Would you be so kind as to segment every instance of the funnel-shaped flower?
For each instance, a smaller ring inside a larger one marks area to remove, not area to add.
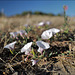
[[[12,38],[17,38],[17,32],[10,32],[11,39]]]
[[[52,36],[53,35],[57,33],[61,31],[60,30],[55,28],[51,28],[53,29],[50,29],[47,31],[52,32]]]
[[[20,34],[20,36],[24,38],[24,35],[27,35],[26,31],[22,30],[16,32],[19,34]]]
[[[30,42],[26,44],[21,50],[21,52],[25,52],[26,55],[29,55],[30,54],[32,42]]]
[[[30,24],[27,24],[23,25],[27,28],[29,25]]]
[[[38,48],[38,52],[42,53],[44,49],[40,47]]]
[[[50,25],[52,23],[50,21],[46,21],[46,23],[44,24]]]
[[[27,35],[26,31],[24,30],[20,30],[19,33]]]
[[[54,28],[47,30],[42,33],[41,38],[44,39],[49,39],[50,38],[55,34],[59,32],[60,32],[60,30],[55,28]]]
[[[32,66],[34,66],[37,62],[37,60],[33,60],[32,58],[31,62],[32,60]]]
[[[10,32],[10,34],[11,38],[15,38],[18,39],[17,35],[18,36],[19,33],[20,35],[20,36],[24,38],[23,34],[24,35],[27,35],[26,31],[22,30],[15,32]]]
[[[41,41],[37,41],[36,43],[38,47],[39,47],[38,52],[42,53],[44,49],[46,49],[50,48],[49,43],[48,43]]]
[[[15,48],[14,47],[16,43],[16,42],[17,41],[13,42],[5,46],[4,48],[7,48],[11,50]]]
[[[45,22],[41,22],[37,25],[40,26],[46,25],[45,24]]]
[[[48,39],[52,37],[52,32],[50,32],[47,30],[43,32],[41,36],[42,39]]]

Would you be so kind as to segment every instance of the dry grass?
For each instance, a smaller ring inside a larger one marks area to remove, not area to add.
[[[22,25],[26,24],[35,25],[39,23],[41,21],[50,21],[52,23],[50,27],[49,25],[50,28],[55,27],[60,29],[63,25],[64,21],[64,17],[54,16],[53,17],[49,16],[43,16],[37,15],[39,16],[35,15],[26,15],[28,16],[18,17],[9,17],[11,18],[4,17],[0,17],[0,30],[2,31],[6,31],[4,30],[8,31],[6,30],[11,31],[16,31],[25,27]],[[74,30],[75,29],[74,25],[75,27],[75,17],[70,18],[69,16],[69,23],[70,27],[69,25],[70,29],[70,30]]]
[[[19,52],[23,45],[27,43],[28,42],[32,41],[35,42],[40,39],[40,35],[42,31],[42,30],[46,29],[45,25],[44,27],[36,28],[33,27],[33,30],[28,33],[27,38],[26,35],[24,39],[20,37],[19,37],[18,41],[17,39],[10,38],[8,33],[6,32],[6,34],[0,34],[3,35],[0,40],[1,40],[0,45],[1,46],[0,51],[0,73],[5,75],[10,74],[15,75],[14,72],[19,74],[20,75],[62,75],[60,74],[65,75],[73,75],[75,72],[75,43],[74,41],[70,41],[69,37],[70,38],[74,40],[74,33],[69,32],[67,35],[67,33],[62,35],[63,34],[59,34],[59,36],[54,36],[54,40],[52,42],[48,40],[49,41],[45,40],[43,41],[50,43],[50,47],[49,49],[45,51],[44,57],[39,58],[40,54],[37,53],[37,49],[38,49],[36,45],[33,44],[32,48],[34,49],[35,54],[37,54],[38,58],[34,58],[39,60],[37,64],[35,66],[31,66],[31,62],[32,56],[31,56],[27,59],[30,59],[24,62],[24,58],[26,58],[26,55],[21,53],[19,55]],[[9,18],[5,17],[1,17],[0,20],[0,29],[2,32],[6,31],[16,31],[22,29],[24,29],[24,24],[36,25],[41,21],[50,21],[52,24],[47,28],[51,28],[53,27],[58,28],[60,29],[63,25],[64,21],[64,17],[60,17],[56,16],[57,17],[53,16],[55,17],[47,16],[42,16],[38,15],[40,16],[32,15],[33,16],[28,15],[27,16],[19,17],[11,17]],[[16,40],[17,42],[16,46],[15,44],[15,48],[14,51],[15,49],[14,55],[12,54],[11,53],[9,50],[5,49],[4,48],[5,45],[13,41]],[[70,27],[69,25],[70,30],[74,30],[75,29],[74,26],[75,22],[74,20],[74,16],[73,18],[69,18],[69,23]],[[38,35],[39,37],[37,37]]]

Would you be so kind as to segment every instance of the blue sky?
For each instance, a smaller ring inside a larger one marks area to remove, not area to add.
[[[48,13],[52,13],[56,14],[64,12],[63,11],[63,5],[67,5],[68,6],[67,15],[70,16],[75,16],[75,1],[58,1],[60,0],[54,1],[56,0],[52,1],[48,1],[50,0],[44,1],[46,0],[42,1],[38,0],[40,1],[33,1],[35,0],[29,1],[31,0],[27,1],[21,0],[23,1],[19,0],[20,1],[16,0],[17,1],[13,0],[15,1],[10,0],[12,1],[6,0],[8,1],[0,1],[0,12],[3,8],[4,9],[4,13],[8,16],[9,16],[22,13],[24,11],[32,11],[32,12],[36,11],[40,11]]]

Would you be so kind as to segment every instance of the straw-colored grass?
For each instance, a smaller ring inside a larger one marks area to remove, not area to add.
[[[52,27],[50,28],[55,27],[60,29],[63,25],[64,21],[64,17],[55,16],[51,17],[53,16],[48,16],[34,15],[26,15],[28,16],[16,17],[9,17],[11,18],[4,17],[0,17],[0,30],[3,31],[7,31],[5,30],[12,31],[16,31],[20,29],[24,28],[24,26],[25,24],[36,25],[40,22],[43,21],[50,21],[52,24],[48,27]],[[68,21],[70,26],[69,26],[71,30],[74,30],[75,28],[75,18],[74,17],[70,18],[71,17],[67,18],[70,20]]]

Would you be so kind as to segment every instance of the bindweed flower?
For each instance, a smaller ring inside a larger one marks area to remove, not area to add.
[[[10,36],[11,38],[15,38],[18,39],[18,37],[16,36],[20,35],[23,39],[25,34],[26,35],[27,35],[26,31],[22,30],[15,32],[10,32]]]
[[[30,24],[27,24],[23,25],[27,28],[29,25]]]
[[[21,50],[21,52],[25,52],[26,55],[30,55],[31,48],[32,42],[30,42],[26,44]]]
[[[32,60],[32,66],[34,66],[37,62],[37,60],[33,60],[32,58],[31,62]]]
[[[44,49],[46,49],[50,48],[49,43],[48,43],[41,41],[37,41],[36,43],[38,47],[39,47],[38,52],[42,53]]]
[[[46,23],[44,24],[50,25],[52,23],[50,21],[46,21]]]
[[[41,36],[42,39],[48,39],[52,37],[52,32],[50,32],[47,30],[43,32]]]
[[[17,31],[18,35],[19,35],[23,38],[24,38],[23,33],[21,31]]]
[[[25,34],[26,35],[27,35],[26,31],[22,30],[18,31],[17,30],[17,34],[19,34],[23,39]]]
[[[60,30],[55,28],[51,28],[53,29],[50,29],[47,31],[52,32],[52,36],[53,35],[57,33],[61,31]]]
[[[4,48],[9,48],[7,49],[13,50],[16,43],[16,42],[17,41],[13,42],[5,46]]]
[[[42,33],[41,38],[44,39],[49,39],[50,38],[55,34],[59,32],[60,32],[60,30],[55,28],[54,28],[47,30]]]
[[[68,6],[64,5],[63,7],[65,11],[68,9]]]
[[[40,26],[46,25],[45,24],[45,22],[41,22],[37,25]]]
[[[17,36],[17,32],[10,32],[10,36],[11,38],[15,38],[18,39]]]
[[[27,35],[26,31],[24,30],[20,30],[21,33]]]
[[[11,38],[16,37],[13,32],[11,32],[9,33]]]
[[[38,52],[42,53],[44,49],[40,47],[39,46]]]
[[[28,57],[27,57],[23,60],[26,61],[28,60]]]

